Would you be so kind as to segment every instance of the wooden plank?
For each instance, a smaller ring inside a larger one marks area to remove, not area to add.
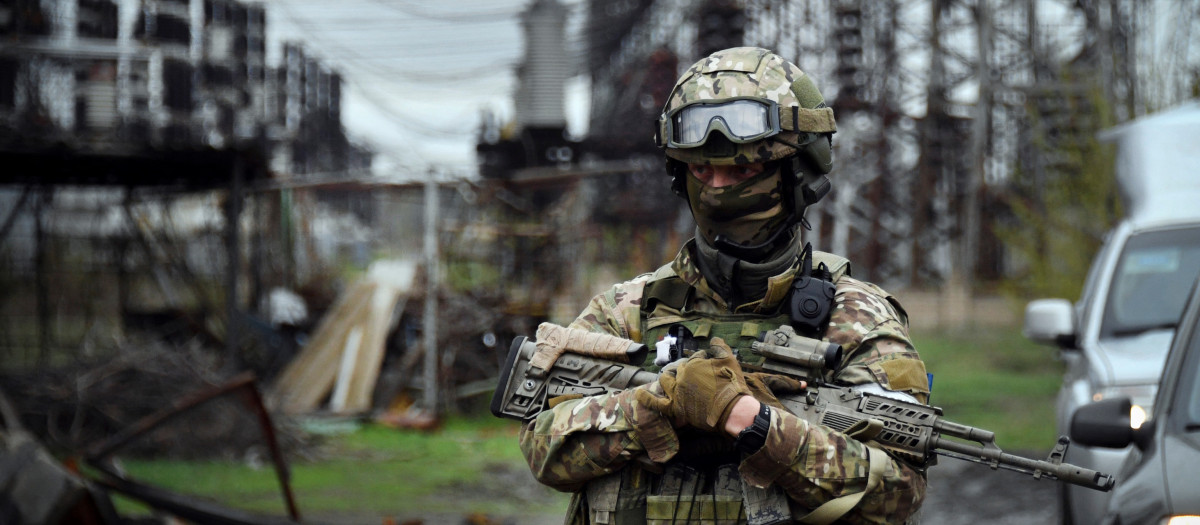
[[[337,379],[329,403],[331,411],[335,413],[345,412],[351,384],[362,343],[363,327],[361,323],[357,323],[350,330],[345,342],[338,368]]]
[[[374,282],[358,282],[342,295],[322,320],[310,340],[296,357],[286,367],[274,384],[269,397],[275,406],[287,413],[300,413],[315,410],[333,386],[337,371],[337,363],[341,356],[345,341],[355,321],[364,315],[369,305],[368,299],[376,286]]]
[[[350,390],[343,408],[344,413],[368,412],[372,407],[374,391],[386,352],[386,340],[399,304],[401,311],[411,289],[416,276],[416,264],[409,261],[386,261],[372,266],[369,277],[378,285],[370,301],[370,308],[363,321],[363,340],[356,359],[353,378],[349,385]]]

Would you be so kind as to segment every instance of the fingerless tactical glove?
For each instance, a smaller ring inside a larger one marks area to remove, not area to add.
[[[790,377],[774,374],[756,372],[744,373],[745,380],[754,397],[760,402],[776,408],[784,409],[776,396],[800,392],[804,390],[806,386],[805,382]]]

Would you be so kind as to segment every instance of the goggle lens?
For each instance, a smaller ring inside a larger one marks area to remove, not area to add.
[[[719,129],[731,140],[738,142],[746,142],[759,139],[773,134],[779,131],[777,124],[772,123],[768,105],[754,100],[737,100],[714,105],[696,104],[683,107],[672,117],[673,142],[678,146],[692,146],[702,144],[713,129]]]

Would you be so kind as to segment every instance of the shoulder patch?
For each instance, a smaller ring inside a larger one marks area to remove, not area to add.
[[[868,367],[876,377],[877,381],[888,390],[901,391],[917,394],[928,395],[930,391],[928,377],[924,363],[920,359],[899,355],[889,355],[869,364]]]
[[[831,253],[814,250],[812,253],[814,268],[823,263],[833,276],[833,281],[836,282],[842,277],[851,275],[851,264],[848,258],[837,255]]]

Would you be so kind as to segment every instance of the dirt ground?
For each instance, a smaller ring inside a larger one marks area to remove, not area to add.
[[[939,458],[939,463],[929,470],[929,485],[926,501],[923,507],[921,523],[933,525],[950,525],[986,523],[990,525],[1031,525],[1057,523],[1057,481],[1035,480],[1030,476],[1005,470],[992,470],[986,466],[950,458]],[[1017,454],[1034,459],[1045,459],[1045,453],[1016,452]]]
[[[949,458],[941,458],[938,465],[930,469],[927,498],[922,510],[921,523],[933,525],[950,525],[986,523],[990,525],[1046,525],[1057,523],[1056,481],[1037,480],[1025,475],[1003,470],[994,471],[985,466]],[[323,516],[310,518],[340,525],[379,525],[385,523],[400,525],[556,525],[562,524],[562,512],[517,516],[479,516],[432,514],[387,517],[367,516]],[[498,472],[496,484],[510,487],[511,497],[531,504],[535,502],[548,503],[556,500],[551,492],[537,484],[527,472]],[[461,498],[498,497],[497,490],[476,490],[465,486],[457,496]],[[1045,454],[1017,452],[1026,457],[1042,459]]]

